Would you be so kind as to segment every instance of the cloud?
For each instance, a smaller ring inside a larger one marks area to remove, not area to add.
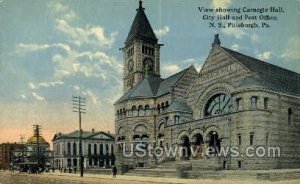
[[[57,1],[51,1],[48,5],[48,6],[51,11],[52,15],[56,15],[57,16],[62,17],[68,21],[71,21],[76,18],[76,16],[75,12],[71,9],[70,8],[69,6],[65,5],[64,5],[61,3]]]
[[[168,26],[164,26],[164,27],[159,29],[155,29],[154,32],[158,37],[162,37],[167,35],[169,33],[170,29]]]
[[[55,55],[51,60],[57,64],[54,69],[55,72],[54,75],[57,78],[61,78],[66,77],[73,76],[77,74],[80,74],[88,78],[95,77],[93,78],[98,78],[103,80],[107,80],[108,78],[120,76],[122,72],[123,65],[115,58],[106,54],[106,53],[100,51],[94,52],[88,51],[78,52],[73,50],[66,55],[68,56]],[[111,73],[116,73],[117,75],[111,75]]]
[[[15,53],[20,55],[24,55],[31,52],[37,52],[35,51],[45,50],[51,48],[60,48],[68,52],[69,51],[71,50],[70,46],[66,44],[61,43],[53,44],[40,44],[30,43],[28,44],[20,43],[16,45]]]
[[[97,95],[92,91],[89,89],[87,90],[86,91],[86,95],[89,96],[92,101],[93,104],[97,104],[98,103],[98,99],[99,99]]]
[[[80,87],[75,85],[73,88],[75,91],[79,91],[80,89]]]
[[[59,80],[55,81],[45,82],[36,83],[38,84],[31,83],[33,82],[28,83],[28,87],[31,89],[38,89],[42,87],[46,88],[50,87],[54,87],[58,85],[63,85],[64,83],[63,81]]]
[[[260,42],[260,38],[259,35],[258,35],[254,33],[254,35],[253,33],[250,37],[250,41],[251,39],[252,43],[259,43]]]
[[[72,39],[71,42],[76,45],[80,46],[83,44],[91,44],[96,45],[102,47],[106,47],[111,48],[113,44],[115,41],[117,34],[117,32],[113,32],[107,36],[106,34],[105,36],[105,29],[102,27],[98,26],[90,28],[86,28],[72,27],[68,22],[63,19],[56,19],[55,21],[56,25],[56,29],[66,34]]]
[[[45,98],[41,96],[34,92],[31,93],[34,98],[39,101],[41,101],[45,100]]]
[[[268,51],[258,54],[258,58],[261,60],[266,61],[270,59],[272,52],[271,51]]]
[[[28,87],[31,89],[36,89],[36,86],[32,83],[28,83]]]
[[[222,29],[221,32],[222,32],[226,35],[230,36],[234,36],[236,39],[240,39],[244,36],[248,34],[247,33],[241,29],[237,28],[225,28],[227,29]]]
[[[281,56],[283,58],[289,60],[299,60],[300,58],[300,36],[298,35],[295,35],[291,36],[288,40],[286,44],[285,50]]]
[[[162,72],[170,75],[173,74],[174,74],[179,71],[180,71],[181,68],[177,65],[175,64],[172,64],[168,65],[162,66]]]
[[[232,50],[238,51],[240,48],[241,47],[237,44],[233,44],[231,47]]]
[[[215,8],[220,8],[218,7],[224,8],[228,7],[231,3],[231,0],[213,0],[212,3],[212,7]]]

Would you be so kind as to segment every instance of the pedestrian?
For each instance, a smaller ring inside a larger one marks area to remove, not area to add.
[[[114,165],[112,169],[113,178],[116,178],[117,170],[116,166]]]

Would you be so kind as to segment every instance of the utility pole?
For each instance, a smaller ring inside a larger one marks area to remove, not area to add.
[[[86,112],[86,107],[85,109],[86,103],[86,98],[85,98],[78,96],[73,96],[73,112],[74,112],[78,113],[79,119],[79,156],[80,172],[80,176],[83,177],[83,164],[82,147],[82,136],[81,119],[81,114],[85,114]]]
[[[40,147],[39,143],[39,139],[41,135],[41,126],[37,124],[35,125],[33,125],[34,133],[35,138],[36,136],[37,142],[37,163],[38,171],[39,173],[40,159],[40,150],[39,146]]]

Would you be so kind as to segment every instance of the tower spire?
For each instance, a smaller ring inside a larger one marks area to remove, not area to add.
[[[221,43],[220,39],[219,38],[219,34],[215,34],[214,41],[212,44],[212,46],[216,45],[220,45]]]
[[[127,37],[125,44],[127,44],[135,39],[137,39],[153,43],[157,43],[158,39],[157,39],[144,11],[145,9],[144,7],[143,9],[142,1],[140,0],[139,3],[139,7],[135,10],[137,10],[137,13],[133,22],[131,26],[131,28]]]

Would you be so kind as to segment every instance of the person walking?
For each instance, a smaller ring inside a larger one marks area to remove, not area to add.
[[[114,165],[112,169],[113,178],[116,178],[117,170],[116,166]]]

